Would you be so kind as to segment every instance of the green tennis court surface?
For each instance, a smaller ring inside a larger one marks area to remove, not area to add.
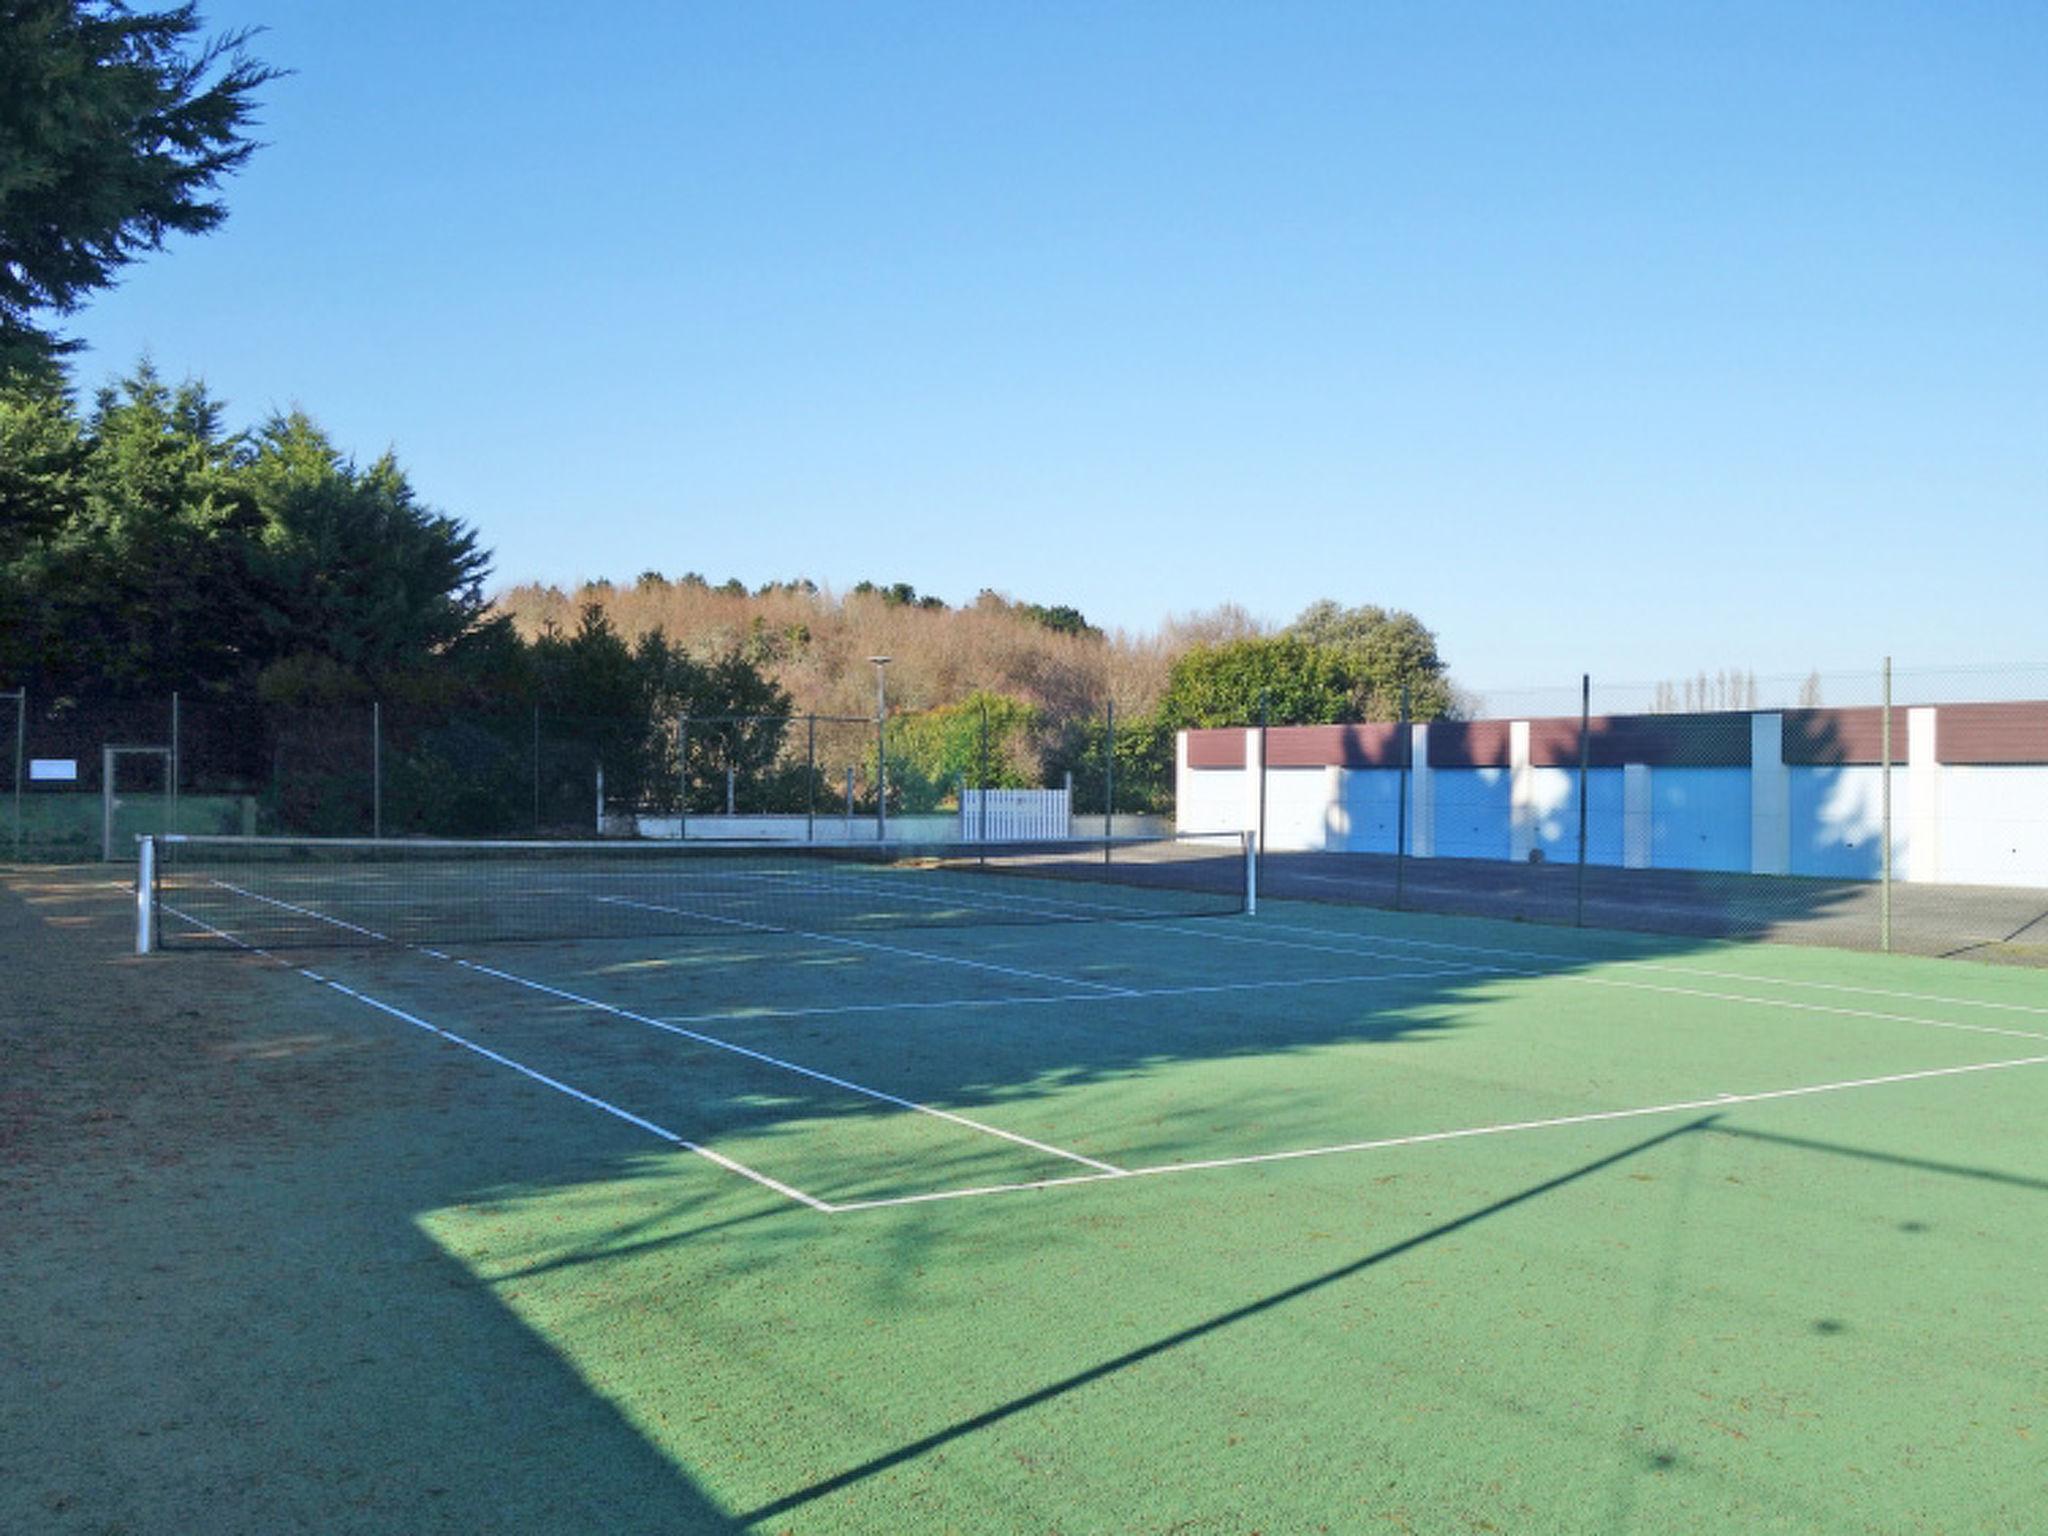
[[[1280,903],[1246,916],[903,930],[885,927],[118,957],[119,894],[61,889],[23,910],[157,1028],[215,1028],[205,1065],[230,1125],[189,1106],[184,1165],[94,1206],[88,1170],[52,1174],[42,1193],[148,1234],[120,1256],[176,1320],[195,1307],[224,1331],[202,1343],[128,1338],[144,1317],[95,1311],[113,1366],[31,1317],[11,1343],[39,1382],[57,1355],[69,1386],[5,1388],[17,1450],[0,1523],[27,1529],[533,1529],[1044,1532],[2025,1531],[2048,1504],[2048,980],[2037,974],[1803,949],[1691,943]],[[143,1495],[129,1419],[169,1417],[210,1460]],[[91,1243],[52,1220],[37,1296]],[[97,1373],[128,1388],[99,1412],[74,1406]],[[182,1296],[203,1278],[238,1304]],[[183,1358],[190,1380],[133,1364]]]

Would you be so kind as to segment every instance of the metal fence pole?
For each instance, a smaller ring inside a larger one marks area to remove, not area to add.
[[[23,848],[23,786],[26,722],[26,688],[10,691],[16,707],[16,730],[14,748],[12,799],[12,857],[17,862],[21,859]],[[0,698],[8,697],[10,694],[0,694]]]
[[[816,718],[814,713],[807,717],[806,796],[806,842],[815,841],[816,790],[817,786],[815,743]]]
[[[1588,847],[1589,741],[1590,719],[1590,674],[1582,674],[1582,707],[1579,740],[1578,805],[1578,838],[1575,907],[1575,926],[1583,928]]]
[[[539,831],[541,823],[541,769],[540,746],[540,707],[537,702],[533,707],[532,716],[531,751],[532,795],[532,825],[535,832]]]
[[[1882,662],[1882,839],[1881,862],[1880,925],[1881,949],[1888,954],[1892,949],[1892,889],[1893,867],[1892,786],[1892,662],[1888,655]]]
[[[679,789],[678,814],[679,840],[687,840],[687,828],[689,784],[688,757],[689,737],[689,717],[686,713],[678,718],[678,785]]]
[[[978,776],[978,825],[976,831],[976,840],[986,844],[988,833],[989,763],[989,728],[987,702],[985,696],[980,702],[979,765]]]
[[[168,771],[167,832],[178,831],[178,807],[180,756],[181,699],[179,691],[174,690],[171,695],[170,732],[170,754]]]
[[[1397,833],[1394,910],[1402,910],[1404,895],[1408,800],[1411,777],[1413,732],[1410,720],[1411,706],[1410,685],[1404,682],[1401,688],[1398,730],[1400,738],[1397,814]]]
[[[1105,734],[1104,757],[1105,797],[1104,828],[1105,850],[1105,863],[1109,860],[1111,842],[1113,838],[1114,794],[1114,738],[1115,727],[1114,704],[1112,699],[1105,705]]]
[[[381,700],[373,700],[372,711],[372,779],[373,839],[381,839],[383,834],[382,822],[381,765]]]
[[[876,822],[878,843],[887,843],[886,797],[887,793],[886,754],[886,705],[883,663],[877,662],[877,692],[876,719],[878,760]]]

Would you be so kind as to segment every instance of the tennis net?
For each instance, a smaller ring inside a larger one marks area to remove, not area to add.
[[[142,948],[238,945],[264,948],[823,931],[1121,920],[1235,913],[1248,908],[1251,873],[1241,838],[1142,838],[916,845],[669,842],[583,842],[318,839],[174,835],[144,839],[139,925]]]

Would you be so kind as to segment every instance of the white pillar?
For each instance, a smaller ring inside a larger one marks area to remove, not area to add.
[[[1196,831],[1213,830],[1189,826],[1188,819],[1192,785],[1189,763],[1188,731],[1179,729],[1176,734],[1175,796],[1175,819],[1176,831],[1183,834]]]
[[[1426,858],[1434,856],[1434,818],[1435,810],[1433,772],[1428,759],[1428,723],[1418,723],[1410,725],[1410,779],[1407,835],[1408,853],[1414,856]]]
[[[1264,771],[1261,734],[1257,727],[1246,727],[1244,734],[1244,790],[1242,826],[1246,829],[1261,832],[1263,842],[1263,830],[1259,825],[1260,797]]]
[[[1751,869],[1753,873],[1778,875],[1790,873],[1790,776],[1783,759],[1783,714],[1774,712],[1751,714]]]
[[[1936,756],[1936,707],[1913,707],[1907,711],[1908,754],[1906,779],[1908,812],[1902,839],[1895,809],[1894,853],[1903,852],[1899,877],[1910,882],[1938,882],[1941,878],[1941,771]]]
[[[1510,857],[1516,862],[1526,862],[1535,848],[1538,817],[1530,759],[1530,723],[1525,720],[1510,721]]]
[[[1643,764],[1625,764],[1624,769],[1623,864],[1625,868],[1639,869],[1650,867],[1653,853],[1653,831],[1650,768]]]

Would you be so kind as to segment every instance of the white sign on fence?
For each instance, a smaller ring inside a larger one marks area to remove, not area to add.
[[[961,795],[960,838],[970,841],[1017,841],[1068,838],[1071,834],[1070,792],[1065,789],[963,789]]]
[[[75,759],[30,759],[29,775],[30,781],[58,782],[76,782],[78,777],[78,767]]]

